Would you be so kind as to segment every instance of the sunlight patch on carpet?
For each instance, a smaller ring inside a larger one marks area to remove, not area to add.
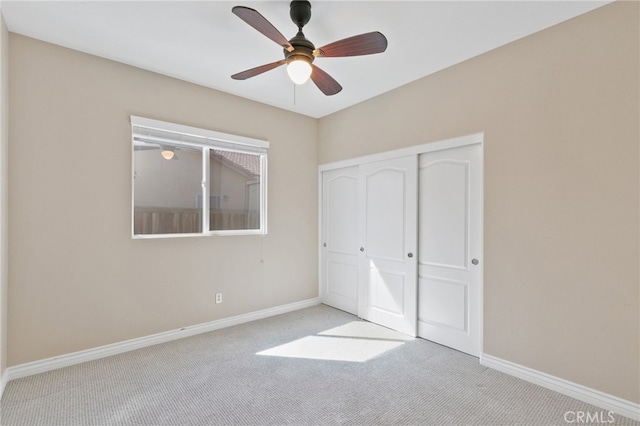
[[[318,333],[317,335],[309,336],[272,348],[257,353],[257,355],[326,360],[357,362],[365,362],[383,354],[402,345],[413,338],[371,323],[360,321],[355,321],[350,323]]]
[[[404,334],[378,325],[370,322],[362,321],[352,321],[352,322],[318,333],[318,335],[342,337],[351,337],[365,339],[387,340],[400,341],[408,341],[413,340],[413,338]]]

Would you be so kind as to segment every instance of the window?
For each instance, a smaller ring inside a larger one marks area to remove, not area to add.
[[[133,195],[132,222],[132,234],[134,238],[201,235],[266,234],[266,174],[268,142],[254,139],[132,116],[133,173],[132,186]]]

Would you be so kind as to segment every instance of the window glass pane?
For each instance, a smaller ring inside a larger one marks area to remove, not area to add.
[[[202,218],[201,214],[202,204],[202,149],[182,145],[162,144],[134,140],[134,235],[157,234],[185,234],[202,232]]]
[[[269,142],[140,117],[132,116],[133,163],[133,237],[159,237],[177,235],[242,235],[266,233],[266,165]]]
[[[214,231],[223,230],[260,229],[261,163],[261,156],[257,154],[243,153],[222,150],[210,149],[210,230]]]

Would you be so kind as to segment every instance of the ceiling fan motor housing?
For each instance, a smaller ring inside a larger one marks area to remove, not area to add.
[[[288,63],[294,60],[303,59],[310,63],[313,62],[314,58],[313,51],[314,53],[315,48],[314,44],[305,37],[301,30],[296,35],[296,36],[289,40],[290,44],[295,48],[291,51],[284,49],[285,58]]]

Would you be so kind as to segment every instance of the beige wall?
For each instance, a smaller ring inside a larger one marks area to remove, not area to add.
[[[615,3],[319,120],[319,162],[325,163],[477,132],[485,132],[484,311],[484,352],[492,355],[635,402],[640,402],[639,269],[639,52],[639,3]]]
[[[473,133],[485,131],[484,352],[633,401],[640,402],[639,274],[640,198],[639,177],[639,4],[615,3],[325,118],[314,120],[201,87],[15,35],[10,36],[10,242],[8,365],[14,365],[317,296],[317,164]],[[130,131],[128,118],[132,114],[269,140],[269,236],[130,240]],[[5,112],[6,57],[2,55],[2,105]],[[215,292],[225,293],[223,305],[212,303]],[[4,52],[7,38],[4,28],[1,37]]]
[[[145,71],[12,34],[10,40],[10,218],[9,342],[8,363],[14,365],[217,319],[317,297],[317,124],[316,120]],[[131,157],[130,114],[262,139],[269,140],[268,213],[268,236],[213,237],[143,240],[131,240]],[[224,304],[214,305],[215,292],[224,293]]]
[[[7,366],[7,313],[8,309],[7,300],[8,274],[8,175],[9,113],[9,34],[3,18],[0,13],[0,377],[4,372]]]

